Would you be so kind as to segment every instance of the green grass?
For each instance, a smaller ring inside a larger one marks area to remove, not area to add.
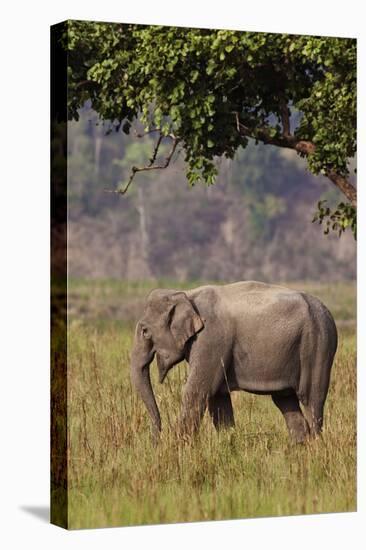
[[[325,413],[325,425],[323,437],[303,445],[293,445],[288,437],[283,418],[267,396],[255,396],[242,392],[232,393],[236,428],[217,434],[206,415],[197,437],[189,443],[183,443],[176,438],[174,426],[179,414],[181,393],[187,371],[184,363],[172,370],[163,385],[157,384],[155,364],[151,370],[157,400],[161,411],[164,431],[159,446],[151,444],[150,423],[146,410],[131,388],[129,374],[129,356],[133,334],[132,317],[119,315],[119,310],[103,309],[103,299],[112,304],[119,295],[122,300],[141,300],[152,286],[177,286],[177,284],[159,285],[75,281],[70,284],[71,295],[76,294],[79,306],[84,296],[84,311],[74,306],[69,327],[68,388],[69,423],[68,451],[69,461],[69,528],[80,528],[315,513],[350,511],[356,509],[356,376],[355,365],[354,286],[347,283],[328,286],[306,284],[306,288],[323,299],[338,320],[340,337]]]

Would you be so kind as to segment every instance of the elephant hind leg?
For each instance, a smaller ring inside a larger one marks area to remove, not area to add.
[[[272,394],[272,400],[284,416],[290,436],[298,443],[303,442],[308,436],[310,432],[308,423],[301,410],[298,399],[295,393],[288,395]]]
[[[310,432],[312,436],[316,436],[320,434],[322,430],[323,423],[323,419],[324,401],[326,400],[320,399],[311,399],[307,405],[304,404],[305,414],[309,424],[310,428]]]
[[[232,405],[230,393],[222,393],[218,392],[213,396],[209,398],[208,403],[208,408],[214,425],[216,429],[232,427],[235,425]]]
[[[325,380],[317,380],[318,384],[313,384],[308,395],[303,398],[299,396],[303,407],[306,418],[310,427],[310,432],[313,437],[317,436],[321,434],[323,425],[323,421],[324,407],[328,391],[329,383],[329,373],[325,373]]]

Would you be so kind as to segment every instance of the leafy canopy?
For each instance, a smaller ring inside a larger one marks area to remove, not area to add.
[[[65,38],[69,55],[69,118],[78,119],[78,109],[89,99],[102,120],[110,121],[111,126],[128,134],[134,120],[141,120],[147,132],[156,129],[165,136],[169,136],[184,148],[188,179],[191,185],[201,180],[213,184],[217,173],[213,158],[224,155],[232,159],[239,146],[246,147],[249,139],[291,148],[307,158],[308,166],[313,173],[326,175],[341,189],[348,199],[353,217],[356,203],[356,191],[347,179],[349,172],[349,161],[356,153],[356,40],[352,39],[264,33],[70,21]]]

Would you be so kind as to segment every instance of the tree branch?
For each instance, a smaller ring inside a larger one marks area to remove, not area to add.
[[[173,138],[172,146],[169,153],[165,159],[163,164],[159,165],[155,165],[155,163],[159,148],[164,135],[161,133],[156,144],[154,147],[153,154],[148,165],[139,167],[134,166],[132,167],[130,176],[128,181],[124,188],[120,189],[113,190],[109,189],[104,189],[105,192],[119,194],[124,195],[127,191],[131,184],[134,178],[136,173],[144,171],[157,170],[164,169],[168,167],[170,163],[180,139],[176,137],[168,136]]]
[[[283,135],[286,136],[290,136],[290,112],[288,107],[288,103],[285,98],[281,98],[280,103],[280,113],[283,131]]]
[[[153,154],[148,165],[149,168],[154,165],[155,162],[158,154],[158,151],[160,147],[162,139],[163,139],[163,135],[160,133],[156,144],[154,148]]]
[[[83,80],[75,84],[75,88],[78,88],[87,84],[91,84],[95,82],[94,81],[88,80]]]
[[[337,173],[333,170],[328,170],[326,175],[343,193],[354,207],[357,207],[357,191],[355,187],[343,176]]]
[[[269,132],[270,129],[265,127],[259,128],[250,128],[246,126],[240,121],[238,112],[235,112],[236,122],[236,126],[239,134],[248,137],[261,141],[266,144],[268,144],[291,149],[304,156],[308,156],[314,153],[316,149],[315,144],[310,141],[297,139],[295,136],[282,134],[272,137]],[[357,205],[357,191],[353,185],[343,176],[331,169],[329,169],[325,174],[340,190],[355,208]],[[287,121],[285,116],[284,132],[287,125]]]
[[[142,138],[153,133],[158,132],[161,134],[161,129],[159,128],[155,128],[148,130],[145,132],[137,132],[136,128],[135,130],[134,128],[134,133],[136,137],[141,138]]]
[[[297,152],[305,154],[310,154],[315,151],[315,145],[309,141],[299,140],[294,136],[289,134],[287,135],[282,134],[274,136],[270,136],[270,128],[266,127],[254,128],[249,128],[240,121],[239,114],[235,111],[237,129],[239,134],[261,141],[266,144],[274,145],[286,148],[295,149]]]

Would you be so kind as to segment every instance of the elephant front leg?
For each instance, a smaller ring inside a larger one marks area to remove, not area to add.
[[[232,405],[230,393],[221,393],[219,392],[213,396],[209,398],[208,405],[209,411],[216,429],[232,427],[235,425]]]
[[[201,380],[194,369],[189,376],[183,392],[181,416],[179,422],[179,427],[178,432],[180,436],[192,435],[197,432],[206,409],[208,400],[209,390],[209,381],[201,378]]]

